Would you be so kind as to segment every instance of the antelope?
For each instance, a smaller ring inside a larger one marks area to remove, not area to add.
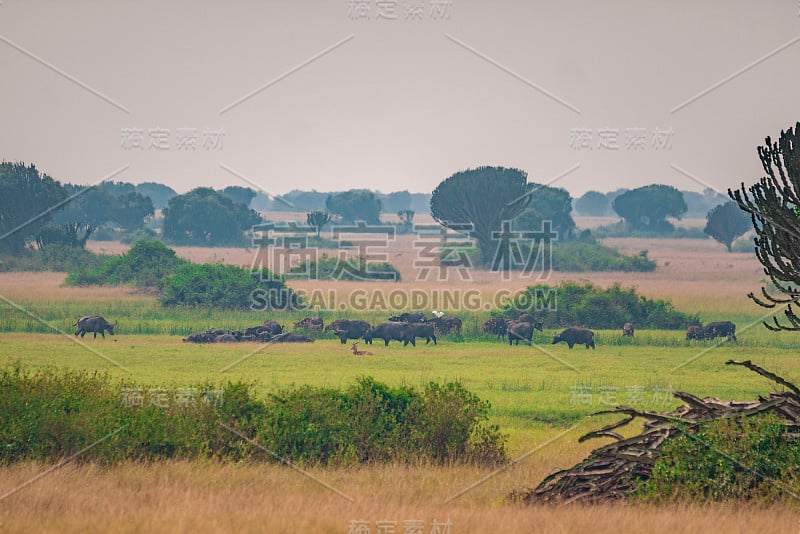
[[[371,355],[374,353],[367,351],[362,351],[357,349],[358,342],[356,342],[352,344],[351,349],[353,354],[356,355]]]

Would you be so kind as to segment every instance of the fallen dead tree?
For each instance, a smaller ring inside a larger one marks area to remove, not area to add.
[[[598,412],[594,415],[614,413],[623,414],[626,418],[582,436],[580,442],[595,438],[611,438],[616,441],[592,451],[588,458],[571,468],[554,473],[545,478],[537,487],[514,491],[510,498],[529,504],[542,503],[592,503],[625,500],[636,487],[650,478],[654,465],[660,457],[663,443],[681,433],[694,434],[700,426],[710,421],[739,416],[749,416],[768,413],[773,414],[786,425],[788,433],[796,437],[800,436],[800,389],[786,380],[748,361],[741,362],[730,360],[726,364],[743,366],[785,387],[788,391],[773,393],[752,402],[725,402],[712,397],[701,399],[688,393],[676,392],[673,396],[687,403],[673,412],[663,414],[636,410],[624,407]],[[638,418],[644,419],[644,432],[628,439],[614,431],[631,423]]]

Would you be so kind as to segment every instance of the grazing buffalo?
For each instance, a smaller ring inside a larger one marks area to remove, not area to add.
[[[506,334],[508,325],[508,321],[506,319],[497,317],[493,317],[486,321],[486,322],[483,326],[483,330],[485,333],[497,335],[498,338],[503,338]]]
[[[629,322],[626,322],[623,326],[623,336],[627,336],[632,337],[634,336],[634,327],[633,323]]]
[[[432,324],[420,323],[410,323],[413,329],[413,334],[415,338],[426,338],[426,345],[430,343],[431,340],[433,340],[434,344],[437,345],[437,339],[434,331],[434,327]]]
[[[511,345],[515,341],[517,346],[520,340],[525,341],[530,346],[532,343],[532,337],[534,328],[531,323],[524,321],[513,321],[508,324],[507,330],[509,345]]]
[[[706,325],[704,333],[706,339],[713,339],[717,337],[727,337],[728,340],[738,341],[735,334],[736,327],[731,321],[722,321],[720,322],[712,322]]]
[[[423,313],[416,312],[414,313],[402,313],[402,314],[389,317],[388,320],[392,322],[420,323],[426,322],[426,319]]]
[[[687,328],[686,336],[686,340],[703,340],[705,337],[705,329],[701,326],[694,325]]]
[[[587,349],[591,347],[593,350],[595,347],[595,343],[593,337],[593,331],[584,328],[574,327],[570,327],[559,334],[555,335],[551,344],[556,344],[562,341],[566,342],[569,348],[572,349],[574,345],[579,344],[585,345]]]
[[[271,320],[266,320],[263,324],[263,328],[272,336],[283,333],[283,327],[277,321]]]
[[[355,320],[339,319],[330,323],[325,329],[325,331],[334,331],[334,333],[340,340],[342,344],[346,344],[348,339],[358,339],[363,338],[367,344],[372,344],[371,326],[366,321]]]
[[[515,320],[518,322],[526,322],[530,323],[533,328],[540,331],[543,331],[543,321],[540,319],[535,317],[531,314],[523,313]]]
[[[439,316],[432,319],[427,320],[428,323],[432,323],[439,332],[443,335],[453,333],[457,335],[461,335],[462,321],[457,317]]]
[[[218,343],[233,342],[238,342],[240,339],[233,333],[225,333],[220,335],[219,335],[214,338],[214,342]]]
[[[402,322],[394,322],[390,321],[379,324],[371,331],[372,338],[383,339],[387,347],[390,340],[402,341],[404,347],[410,343],[416,347],[414,328],[411,324]]]
[[[270,342],[276,342],[274,343],[283,342],[291,343],[302,342],[313,342],[314,340],[307,336],[301,334],[297,334],[292,332],[285,332],[287,333],[278,334],[274,336],[270,339]]]
[[[301,320],[294,323],[294,328],[299,328],[311,331],[323,332],[323,321],[321,317],[306,317]]]
[[[105,339],[105,331],[108,331],[110,335],[114,336],[114,329],[118,322],[112,324],[107,322],[102,316],[83,316],[74,324],[71,326],[77,326],[76,336],[79,335],[83,338],[86,333],[92,332],[95,339],[98,332]]]

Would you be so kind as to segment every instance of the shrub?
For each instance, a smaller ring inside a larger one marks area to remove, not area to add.
[[[454,382],[443,385],[431,383],[420,393],[406,387],[393,388],[364,377],[345,391],[307,386],[281,392],[271,396],[259,438],[267,448],[292,461],[328,464],[423,460],[441,464],[458,461],[492,464],[506,461],[504,438],[495,426],[484,425],[490,405]]]
[[[781,496],[782,488],[790,487],[795,492],[800,472],[800,442],[795,438],[790,437],[784,424],[774,415],[758,415],[750,417],[739,417],[714,421],[704,426],[694,435],[681,435],[672,439],[663,446],[661,458],[655,464],[651,477],[637,492],[642,499],[657,502],[672,500],[678,495],[687,500],[704,502],[731,499],[756,499],[773,500]]]
[[[304,386],[287,389],[262,400],[253,396],[254,384],[229,382],[220,388],[208,383],[171,392],[111,382],[108,376],[55,369],[24,370],[20,366],[0,368],[0,464],[31,460],[52,461],[65,458],[95,442],[78,460],[105,463],[139,460],[218,458],[228,460],[262,459],[270,461],[281,459],[314,464],[346,464],[375,462],[414,461],[496,463],[505,461],[504,437],[492,426],[483,425],[489,406],[457,384],[430,384],[422,393],[406,387],[394,388],[365,377],[345,390]],[[138,402],[130,402],[136,391]],[[229,428],[248,438],[243,439]]]
[[[265,269],[261,274],[262,279],[271,281],[261,283],[258,273],[254,273],[237,266],[221,264],[200,264],[186,263],[164,281],[161,303],[165,306],[205,306],[229,309],[247,309],[258,305],[257,297],[265,299],[264,307],[275,308],[299,307],[299,299],[281,280],[273,277]]]
[[[675,227],[671,229],[657,230],[648,230],[636,229],[624,221],[620,221],[612,224],[600,226],[592,230],[593,234],[598,238],[630,237],[647,238],[675,238],[698,239],[708,239],[708,235],[703,232],[703,228],[699,227]]]
[[[79,286],[92,285],[115,285],[132,284],[138,287],[147,287],[160,288],[165,277],[175,273],[180,267],[191,263],[186,260],[177,257],[175,251],[158,241],[139,241],[126,253],[119,256],[109,256],[101,266],[70,273],[66,280],[66,284]]]
[[[544,263],[543,259],[547,253],[547,248],[532,252],[539,254],[538,258],[531,258],[536,261],[533,266],[528,266],[532,271],[549,269],[560,272],[613,271],[636,272],[648,272],[656,269],[656,263],[649,259],[646,251],[641,251],[638,255],[630,256],[625,255],[614,249],[595,242],[591,232],[585,231],[578,235],[578,239],[562,242],[557,242],[548,247],[551,251],[550,264]],[[476,265],[477,257],[477,250],[473,249],[443,247],[441,258],[443,264],[457,265],[453,261],[465,254],[469,257],[472,265]],[[526,260],[531,256],[531,247],[523,242],[519,247],[519,258],[509,266],[511,270],[520,270],[526,267]]]
[[[566,281],[554,287],[541,284],[529,287],[509,301],[502,312],[509,317],[515,317],[521,312],[543,315],[544,326],[548,328],[560,328],[579,325],[590,328],[607,329],[619,328],[626,322],[631,321],[639,328],[670,329],[683,329],[692,324],[699,324],[699,316],[676,311],[669,301],[659,299],[653,300],[637,294],[635,288],[623,289],[618,282],[606,289],[601,288],[590,283],[580,283]]]
[[[572,241],[552,245],[552,268],[556,271],[569,272],[602,271],[647,272],[656,270],[656,264],[647,257],[647,251],[642,251],[638,255],[628,256],[621,253],[616,250],[597,243],[592,243]]]
[[[97,255],[83,248],[58,244],[49,244],[45,250],[27,250],[24,254],[15,256],[4,256],[0,262],[0,271],[39,271],[72,272],[79,270],[89,270],[98,268],[105,260],[106,256]]]
[[[327,280],[367,280],[400,281],[400,273],[394,266],[385,262],[380,263],[368,262],[362,259],[349,259],[343,262],[339,258],[331,257],[323,253],[316,261],[310,260],[294,267],[287,273],[287,277]]]

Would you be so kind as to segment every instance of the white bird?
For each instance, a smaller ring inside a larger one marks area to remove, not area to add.
[[[432,313],[438,318],[440,318],[445,315],[445,313],[441,311],[436,310],[432,310]]]

